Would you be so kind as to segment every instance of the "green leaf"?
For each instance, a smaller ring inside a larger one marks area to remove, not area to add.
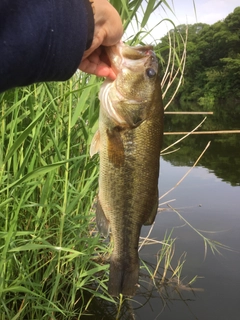
[[[15,181],[11,184],[4,188],[0,190],[0,193],[2,193],[7,190],[15,186],[19,185],[24,182],[26,182],[32,179],[39,178],[39,177],[44,175],[49,172],[56,169],[65,164],[73,160],[71,159],[67,160],[58,162],[34,169],[32,172],[30,172],[21,178]],[[79,157],[77,158],[85,158],[86,156],[84,155]]]
[[[31,123],[20,135],[15,141],[7,154],[5,158],[3,163],[6,164],[7,162],[13,154],[19,147],[26,138],[32,131],[33,129],[36,125],[46,113],[48,107],[47,107],[43,109],[38,115]]]

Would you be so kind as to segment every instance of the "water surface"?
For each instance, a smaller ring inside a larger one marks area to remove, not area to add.
[[[223,181],[207,169],[202,167],[196,167],[178,187],[163,200],[177,199],[170,204],[179,211],[184,218],[208,238],[228,246],[234,251],[220,250],[222,255],[212,253],[209,247],[206,257],[204,257],[204,243],[201,237],[181,220],[171,209],[161,212],[157,217],[151,237],[163,240],[164,232],[174,229],[172,236],[176,238],[173,264],[175,268],[178,259],[183,252],[187,253],[182,273],[183,283],[186,283],[197,274],[199,277],[193,286],[204,290],[203,292],[196,290],[195,295],[187,291],[181,290],[183,299],[189,299],[185,302],[181,301],[176,293],[172,293],[168,304],[169,308],[164,307],[159,298],[151,299],[151,307],[147,304],[145,314],[143,308],[136,312],[137,319],[173,319],[184,320],[188,319],[235,320],[240,319],[240,306],[239,302],[240,290],[240,186],[234,187]],[[162,159],[160,182],[162,192],[166,191],[176,184],[179,179],[190,169],[185,166],[174,166]],[[142,258],[155,261],[156,245],[143,250]]]

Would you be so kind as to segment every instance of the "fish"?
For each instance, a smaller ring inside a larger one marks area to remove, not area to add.
[[[110,259],[110,266],[108,288],[108,293],[112,296],[134,296],[138,287],[139,271],[139,258],[138,251],[139,239],[142,225],[150,225],[154,222],[158,208],[158,186],[160,154],[163,136],[163,106],[160,79],[160,70],[158,60],[151,46],[130,46],[120,41],[116,45],[106,48],[106,53],[113,69],[117,75],[114,81],[106,79],[102,85],[99,92],[100,107],[99,116],[99,126],[93,138],[90,148],[90,156],[99,153],[99,189],[96,208],[96,223],[98,229],[106,238],[111,230],[111,236],[113,240],[113,249]]]

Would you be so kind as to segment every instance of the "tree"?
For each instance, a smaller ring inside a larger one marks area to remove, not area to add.
[[[240,86],[240,59],[239,55],[240,41],[240,7],[238,7],[223,20],[211,25],[200,23],[188,25],[187,62],[186,60],[184,83],[178,93],[178,99],[189,100],[196,100],[203,97],[210,97],[213,99],[220,99],[229,98],[240,99],[240,94],[238,89]],[[179,25],[170,32],[176,32],[184,36],[186,25]],[[167,50],[162,50],[163,61],[167,61]],[[164,36],[160,47],[168,42],[168,37]]]

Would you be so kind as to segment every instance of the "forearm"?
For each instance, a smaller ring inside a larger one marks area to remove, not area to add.
[[[27,0],[1,0],[0,5],[0,92],[16,86],[21,86],[30,84],[34,82],[66,80],[71,77],[76,70],[82,58],[84,52],[91,44],[93,33],[94,23],[92,10],[88,0],[43,0],[39,1]]]

